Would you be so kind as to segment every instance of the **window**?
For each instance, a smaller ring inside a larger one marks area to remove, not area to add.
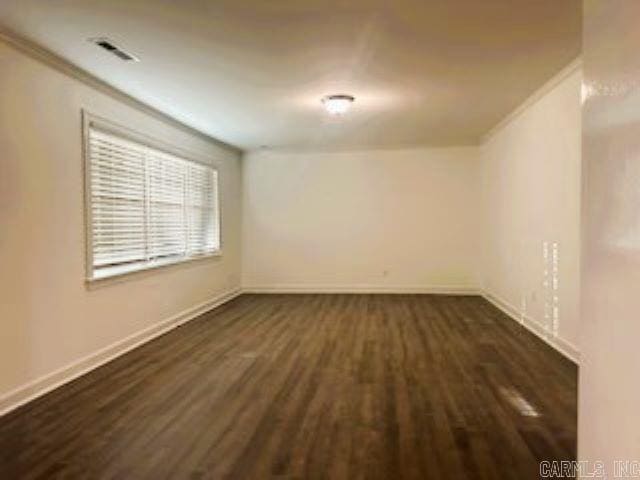
[[[220,242],[218,195],[218,175],[215,169],[134,140],[128,136],[97,127],[95,122],[89,122],[87,137],[87,176],[88,262],[90,279],[98,279],[220,253]]]

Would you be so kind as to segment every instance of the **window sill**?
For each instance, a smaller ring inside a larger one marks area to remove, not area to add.
[[[133,277],[151,274],[159,270],[163,270],[172,267],[177,267],[181,265],[187,265],[207,260],[216,259],[222,257],[222,251],[220,250],[214,252],[202,255],[185,258],[169,259],[159,260],[142,265],[138,264],[127,265],[111,267],[86,278],[86,282],[89,287],[97,286],[120,282]]]

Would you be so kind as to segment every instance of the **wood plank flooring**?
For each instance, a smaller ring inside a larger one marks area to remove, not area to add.
[[[412,295],[244,295],[0,419],[0,478],[5,479],[408,479],[537,479],[540,460],[573,460],[576,454],[576,366],[479,297]]]

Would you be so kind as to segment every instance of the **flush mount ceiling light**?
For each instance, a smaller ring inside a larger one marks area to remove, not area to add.
[[[330,95],[322,98],[322,102],[325,108],[329,114],[334,115],[342,115],[346,113],[350,108],[355,99],[353,96],[349,95],[340,94],[338,95]]]

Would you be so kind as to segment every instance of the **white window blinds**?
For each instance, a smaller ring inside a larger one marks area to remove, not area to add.
[[[220,243],[217,171],[210,167],[199,164],[125,138],[90,127],[88,135],[88,196],[90,278],[101,278],[212,254],[219,251]]]

